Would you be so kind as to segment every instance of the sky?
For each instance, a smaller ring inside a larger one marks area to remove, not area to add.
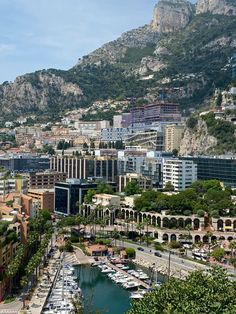
[[[143,25],[149,23],[152,17],[153,9],[158,0],[0,0],[0,10],[1,14],[0,23],[1,32],[0,39],[0,83],[7,81],[12,81],[19,75],[47,68],[69,69],[77,63],[78,58],[82,57],[107,42],[117,38],[124,32]]]

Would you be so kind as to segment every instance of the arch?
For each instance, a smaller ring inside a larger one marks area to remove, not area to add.
[[[140,213],[138,214],[139,220],[139,222],[142,222],[143,221],[143,217],[142,213]]]
[[[200,228],[200,220],[197,218],[195,218],[193,222],[194,228],[194,230],[199,230]]]
[[[169,228],[169,219],[166,217],[164,217],[163,220],[163,226],[162,224],[163,228]]]
[[[143,220],[146,219],[147,215],[144,213],[142,217]]]
[[[225,220],[225,231],[232,231],[232,221],[230,219],[226,219],[228,220]]]
[[[172,217],[169,222],[169,228],[171,228],[176,229],[177,227],[177,219],[173,217]]]
[[[177,241],[177,237],[176,234],[171,234],[170,239],[170,241]]]
[[[156,226],[156,219],[157,221],[156,216],[153,215],[151,220],[151,224],[154,226]]]
[[[232,241],[233,239],[232,235],[231,237],[230,235],[227,239],[228,241]]]
[[[134,215],[133,211],[130,211],[130,219],[133,219]]]
[[[195,235],[194,240],[195,243],[200,243],[201,241],[201,236],[199,235]]]
[[[178,228],[182,228],[183,230],[184,226],[184,219],[183,218],[179,218],[178,221],[178,225],[177,223],[178,227]]]
[[[203,243],[209,243],[209,237],[206,235],[204,235],[203,238]]]
[[[220,240],[225,240],[225,237],[224,236],[220,236],[219,239]]]
[[[161,227],[161,218],[158,216],[156,219],[156,225],[157,227]]]
[[[151,220],[152,222],[151,218],[153,217],[149,214],[147,217],[148,220],[151,225]]]
[[[134,212],[134,220],[137,222],[138,213],[136,212]]]
[[[164,235],[163,233],[162,240],[165,242],[169,242],[169,235],[165,233]]]
[[[211,238],[211,242],[216,242],[217,240],[217,238],[214,234]]]
[[[127,211],[126,209],[125,216],[126,219],[129,218],[130,213],[128,209]]]
[[[106,208],[105,215],[108,216],[110,215],[110,211],[107,209]]]
[[[188,225],[190,225],[192,228],[192,219],[190,218],[186,218],[188,219],[185,219],[184,223],[185,227]]]
[[[157,240],[159,236],[159,235],[157,231],[155,231],[154,236]]]
[[[224,223],[222,219],[218,219],[217,222],[217,230],[219,231],[223,231]]]

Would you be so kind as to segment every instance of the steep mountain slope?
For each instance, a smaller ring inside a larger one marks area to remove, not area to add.
[[[69,71],[54,70],[54,69],[40,71],[19,77],[12,83],[5,82],[0,88],[0,113],[2,117],[8,116],[12,118],[23,113],[34,113],[39,114],[45,112],[57,114],[66,109],[88,106],[95,100],[111,98],[124,98],[128,97],[145,98],[150,101],[163,97],[180,102],[184,110],[201,105],[213,88],[223,86],[231,80],[231,73],[229,59],[236,50],[236,2],[232,0],[199,0],[196,6],[185,0],[160,0],[154,10],[153,18],[150,24],[125,33],[118,39],[101,47],[82,59]]]

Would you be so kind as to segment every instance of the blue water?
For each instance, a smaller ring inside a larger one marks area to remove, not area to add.
[[[76,267],[77,275],[84,299],[85,313],[95,313],[98,309],[100,314],[124,314],[130,307],[130,298],[129,300],[130,293],[119,285],[115,284],[105,273],[101,273],[100,269],[96,267],[92,267],[88,265],[80,265]],[[158,279],[159,281],[163,281],[164,277],[159,274]],[[136,269],[136,266],[131,267]],[[147,269],[146,271],[148,274],[149,272]]]
[[[108,276],[102,273],[99,268],[86,265],[81,265],[76,267],[77,275],[78,273],[80,287],[81,287],[84,299],[85,313],[95,313],[98,309],[100,314],[122,314],[126,312],[130,307],[129,292],[118,285],[113,283]]]

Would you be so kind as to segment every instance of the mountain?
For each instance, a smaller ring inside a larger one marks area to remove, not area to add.
[[[17,115],[34,113],[40,116],[44,113],[55,116],[67,109],[72,109],[91,105],[95,100],[120,99],[131,97],[135,97],[137,102],[146,101],[152,101],[163,98],[179,102],[183,110],[187,111],[191,108],[202,106],[215,87],[223,87],[231,81],[230,58],[236,50],[236,0],[198,0],[196,6],[185,0],[160,0],[156,6],[150,24],[124,33],[120,38],[105,45],[79,60],[75,66],[67,71],[51,69],[39,71],[21,76],[11,83],[6,82],[0,86],[0,112],[2,119],[8,118],[13,120]]]

